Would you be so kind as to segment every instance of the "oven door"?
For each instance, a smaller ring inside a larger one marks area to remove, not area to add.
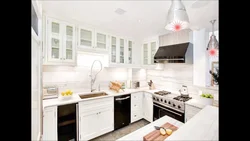
[[[153,105],[154,103],[154,113],[153,115],[154,119],[153,119],[154,121],[166,115],[175,119],[184,123],[184,113],[179,112],[175,110],[169,108],[161,105],[157,103],[154,102]]]

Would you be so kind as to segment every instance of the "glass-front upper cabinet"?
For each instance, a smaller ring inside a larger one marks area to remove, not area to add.
[[[112,63],[116,63],[116,50],[117,46],[116,37],[113,37],[112,35],[111,40],[111,61]]]
[[[93,30],[80,27],[79,30],[79,46],[82,47],[86,47],[88,48],[93,47],[94,43],[92,42],[94,41],[93,36]]]
[[[146,65],[148,64],[148,44],[143,44],[143,64]]]
[[[150,43],[151,49],[151,64],[156,64],[154,62],[154,58],[156,51],[156,42],[152,42]]]
[[[107,48],[107,44],[108,46],[107,41],[107,35],[102,33],[96,32],[96,43],[95,48],[106,50]]]
[[[49,19],[47,23],[47,30],[48,36],[47,40],[48,46],[48,60],[51,61],[56,61],[60,62],[62,59],[62,43],[63,31],[62,24],[58,21],[50,19]]]
[[[128,64],[132,64],[132,41],[128,41]]]
[[[124,63],[124,39],[120,39],[120,63]]]
[[[63,53],[64,59],[64,61],[68,62],[72,62],[75,61],[75,35],[74,37],[75,33],[75,27],[72,25],[68,24],[67,23],[64,27],[66,31],[66,34],[63,35],[65,35],[64,44],[65,48],[63,49],[64,55]]]
[[[75,26],[62,21],[56,20],[51,18],[47,18],[47,27],[46,25],[47,31],[46,29],[47,35],[47,54],[47,61],[50,62],[57,63],[55,62],[62,63],[74,63],[75,61]]]

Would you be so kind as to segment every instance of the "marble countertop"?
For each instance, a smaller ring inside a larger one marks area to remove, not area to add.
[[[181,140],[181,141],[186,140],[200,140],[198,141],[202,140],[211,141],[218,140],[218,134],[219,130],[218,123],[218,107],[208,105],[204,108],[192,118],[177,130],[176,132],[166,139],[166,140],[170,140],[174,141]]]
[[[184,124],[170,117],[166,116],[163,117],[139,129],[117,140],[119,141],[132,140],[143,141],[143,136],[147,135],[149,133],[154,130],[154,126],[160,126],[165,123],[168,122],[180,128],[165,140],[166,141],[174,141],[181,140],[179,141],[188,140],[198,140],[207,140],[205,141],[214,140],[218,140],[218,108],[213,106],[208,105],[204,108],[197,114],[194,117]]]
[[[172,123],[170,124],[174,125],[179,128],[185,124],[168,116],[165,116],[161,118],[141,128],[127,135],[122,137],[123,138],[121,138],[116,141],[143,141],[143,136],[144,136],[151,132],[155,130],[154,126],[161,126],[167,122]],[[172,134],[173,135],[175,132]]]
[[[102,90],[102,92],[104,92],[108,94],[109,95],[104,96],[96,97],[85,99],[81,99],[79,96],[79,94],[86,94],[91,93],[88,91],[83,89],[75,90],[75,93],[73,94],[71,99],[65,100],[61,99],[60,95],[58,98],[50,99],[43,100],[43,108],[51,106],[66,105],[66,104],[75,103],[82,101],[86,101],[96,99],[102,98],[109,97],[119,96],[131,93],[142,92],[147,92],[152,94],[157,91],[161,91],[161,89],[149,90],[149,88],[147,87],[141,87],[143,88],[131,89],[124,89],[124,91],[120,90],[120,92],[118,93],[115,92],[110,90]],[[189,95],[193,98],[184,103],[195,107],[197,107],[201,109],[205,107],[206,105],[199,100],[199,96],[197,95],[191,94]],[[174,94],[178,94],[178,92],[177,91],[173,91],[165,89],[167,91],[169,91],[173,93]],[[215,105],[213,106],[217,106],[219,105]]]
[[[96,99],[110,97],[119,96],[131,93],[142,92],[148,92],[153,94],[155,91],[159,91],[159,89],[151,90],[148,89],[148,87],[144,88],[132,89],[124,89],[124,91],[120,90],[120,92],[118,93],[115,92],[110,90],[104,90],[100,92],[104,92],[109,95],[104,96],[89,98],[85,99],[81,99],[79,96],[79,94],[86,94],[90,93],[89,91],[79,90],[76,91],[78,92],[73,94],[71,99],[65,100],[61,99],[60,95],[58,98],[50,99],[43,100],[43,108],[51,106],[66,105],[66,104],[75,103],[82,101],[86,101]]]

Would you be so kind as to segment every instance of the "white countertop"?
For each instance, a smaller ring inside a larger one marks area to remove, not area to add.
[[[119,96],[131,93],[140,92],[147,92],[152,94],[157,91],[161,91],[162,89],[149,90],[149,88],[147,87],[141,87],[143,88],[133,89],[124,89],[124,91],[120,90],[120,92],[118,93],[115,92],[110,90],[102,90],[102,92],[104,92],[108,94],[107,96],[93,97],[94,98],[81,99],[78,94],[87,94],[91,92],[84,90],[77,90],[77,93],[74,93],[71,99],[66,100],[62,100],[60,97],[60,95],[58,98],[50,99],[43,100],[43,108],[50,106],[55,106],[68,104],[73,103],[77,103],[77,102],[90,100],[102,98],[108,97]],[[200,99],[196,97],[199,95],[195,95],[191,94],[193,95],[189,95],[193,98],[184,103],[186,104],[197,107],[201,109],[207,106],[200,101],[198,100]],[[178,92],[176,91],[167,90],[165,91],[170,91],[174,94],[178,94]]]
[[[219,131],[218,124],[218,107],[208,105],[204,108],[192,118],[177,130],[176,132],[166,139],[167,140],[172,140],[174,141],[179,140],[183,141],[184,140],[190,140],[194,141],[195,140],[199,141],[202,140],[211,141],[218,140],[218,129]]]
[[[116,141],[143,141],[143,136],[144,136],[151,132],[155,130],[154,126],[161,126],[167,122],[172,123],[170,124],[174,125],[179,128],[180,127],[185,124],[172,118],[168,116],[165,116],[161,118],[141,128],[127,135],[122,137],[123,138],[121,138]],[[172,135],[176,133],[174,132],[173,133]],[[177,132],[179,130],[175,131]]]
[[[64,104],[76,103],[82,101],[84,101],[96,99],[109,97],[125,95],[126,94],[138,92],[146,92],[153,93],[157,91],[161,91],[159,89],[151,90],[148,89],[148,87],[144,88],[132,89],[124,89],[124,91],[120,90],[120,92],[118,93],[115,92],[110,90],[105,90],[101,91],[104,92],[109,95],[104,96],[89,98],[85,99],[81,99],[79,96],[79,94],[86,94],[90,93],[90,92],[82,90],[82,92],[78,92],[73,94],[71,99],[63,100],[59,97],[58,98],[50,99],[43,100],[43,108],[51,106],[66,105]]]
[[[207,140],[205,141],[214,140],[218,140],[218,108],[213,106],[207,106],[203,109],[197,114],[187,122],[184,124],[170,117],[166,116],[163,117],[139,129],[119,139],[118,140],[118,141],[133,140],[142,141],[144,136],[154,130],[154,126],[160,126],[168,122],[180,128],[177,131],[173,132],[174,133],[165,140],[168,141],[170,140],[175,141],[180,140],[182,141],[187,140],[194,141]]]

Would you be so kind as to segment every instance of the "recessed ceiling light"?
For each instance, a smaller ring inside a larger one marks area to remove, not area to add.
[[[141,20],[138,20],[138,22],[141,22]]]
[[[116,13],[120,15],[123,15],[126,11],[120,8],[119,8],[115,10],[115,14]]]

